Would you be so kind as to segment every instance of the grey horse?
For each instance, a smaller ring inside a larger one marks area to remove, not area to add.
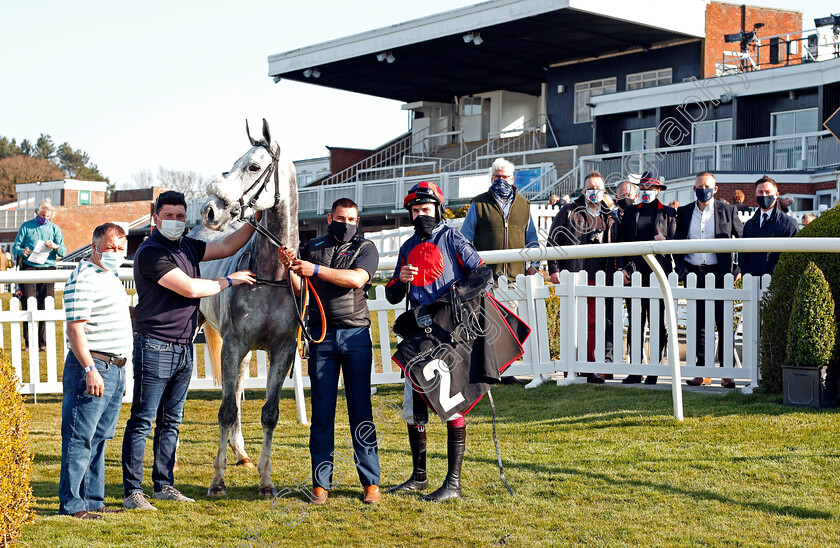
[[[201,275],[206,278],[219,278],[232,271],[250,269],[259,281],[254,285],[242,284],[201,300],[200,310],[205,322],[205,331],[214,368],[221,366],[222,401],[219,412],[220,440],[218,453],[214,461],[215,474],[207,494],[220,497],[226,493],[224,481],[228,441],[235,452],[237,464],[254,467],[245,450],[241,427],[240,405],[244,377],[249,365],[251,349],[267,350],[270,359],[266,385],[266,401],[262,408],[263,446],[257,469],[260,473],[259,494],[272,497],[278,493],[271,480],[271,450],[273,435],[279,416],[279,400],[282,384],[292,365],[296,348],[297,317],[288,287],[272,283],[286,279],[286,269],[278,259],[278,248],[258,231],[240,251],[228,258],[201,263]],[[252,146],[233,166],[229,172],[208,187],[209,197],[202,209],[203,224],[192,231],[189,236],[206,241],[219,240],[243,223],[246,218],[258,211],[263,211],[260,225],[291,249],[298,248],[298,202],[295,171],[292,162],[282,157],[279,146],[272,141],[268,124],[263,119],[263,134],[260,140],[252,139],[246,123],[246,130]]]

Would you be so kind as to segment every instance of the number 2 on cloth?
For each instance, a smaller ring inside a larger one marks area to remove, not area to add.
[[[439,400],[444,411],[448,412],[457,405],[465,401],[463,395],[459,392],[453,396],[450,396],[450,386],[451,384],[448,366],[441,359],[436,359],[427,363],[423,369],[423,375],[427,381],[433,380],[436,371],[440,376]]]

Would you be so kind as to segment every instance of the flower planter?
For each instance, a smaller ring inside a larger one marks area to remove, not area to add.
[[[837,406],[839,394],[837,374],[826,366],[818,367],[802,367],[787,365],[782,365],[783,389],[783,401],[784,405],[819,409]]]

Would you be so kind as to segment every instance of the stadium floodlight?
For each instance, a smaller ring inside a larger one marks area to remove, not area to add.
[[[386,60],[388,64],[394,63],[396,59],[394,55],[389,51],[386,56]]]
[[[311,68],[307,68],[303,73],[303,76],[307,78],[311,77],[313,72]]]
[[[321,74],[319,70],[316,68],[314,68],[312,72],[312,77],[317,78],[319,78]]]
[[[377,61],[381,62],[385,60],[387,55],[386,52],[381,52],[376,55]]]

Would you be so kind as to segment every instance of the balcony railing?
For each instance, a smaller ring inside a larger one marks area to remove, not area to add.
[[[328,212],[333,202],[338,198],[347,197],[358,203],[361,211],[368,209],[381,209],[402,210],[404,197],[413,185],[422,181],[430,181],[439,186],[443,192],[447,204],[454,202],[464,202],[473,197],[473,192],[462,190],[462,184],[474,188],[475,177],[485,178],[486,184],[479,193],[487,188],[490,182],[487,169],[476,169],[451,173],[439,173],[392,177],[373,180],[304,188],[298,190],[298,205],[300,214],[319,214]],[[538,193],[548,186],[554,184],[555,169],[553,163],[543,163],[518,165],[517,169],[527,170],[532,169],[539,170],[540,175],[528,182],[528,193]]]
[[[656,169],[659,176],[669,181],[691,176],[701,171],[726,172],[751,172],[758,173],[811,170],[840,165],[840,142],[827,131],[689,145],[607,154],[584,156],[580,159],[580,174],[597,170],[605,175],[619,176],[623,179],[630,173],[638,174],[648,169]]]

